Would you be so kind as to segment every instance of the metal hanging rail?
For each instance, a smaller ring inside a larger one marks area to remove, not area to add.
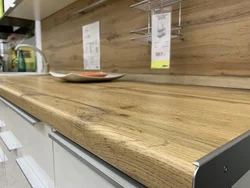
[[[140,2],[135,4],[131,5],[131,8],[143,11],[150,11],[154,9],[162,8],[168,6],[181,2],[183,1],[181,0],[144,0]]]
[[[136,34],[145,35],[143,36],[137,37],[130,39],[133,40],[144,41],[151,42],[151,12],[157,10],[162,10],[165,8],[178,3],[179,4],[178,11],[178,15],[179,17],[177,26],[172,27],[172,38],[178,38],[182,39],[181,31],[182,29],[182,1],[184,0],[143,0],[143,1],[136,3],[132,5],[131,6],[132,9],[135,9],[140,11],[144,11],[148,12],[148,25],[147,27],[136,29],[129,32],[132,34]]]
[[[77,11],[72,13],[74,15],[80,13],[85,13],[99,6],[100,6],[108,0],[101,0],[99,1],[98,1],[88,6]]]

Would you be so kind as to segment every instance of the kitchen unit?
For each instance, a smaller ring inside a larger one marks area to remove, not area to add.
[[[115,188],[119,187],[132,188],[250,188],[250,120],[249,116],[250,108],[249,98],[250,94],[250,59],[248,47],[250,39],[249,18],[250,3],[245,0],[220,1],[180,0],[95,0],[84,1],[76,0],[52,1],[16,0],[14,4],[5,11],[5,15],[34,20],[41,22],[42,53],[44,53],[44,73],[0,73],[0,174],[3,180],[3,187],[73,188]],[[124,78],[111,82],[79,83],[62,81],[51,76],[47,72],[83,74],[83,69],[98,72],[127,73]],[[33,10],[22,12],[25,8]]]
[[[25,187],[43,188],[66,187],[105,187],[109,188],[116,187],[145,187],[137,182],[84,149],[80,147],[50,127],[5,99],[1,97],[0,100],[0,107],[1,113],[0,117],[1,131],[0,136],[2,140],[1,148],[2,150],[1,160],[7,173],[1,178],[6,178],[5,185],[4,186],[12,185],[13,172],[14,173],[20,176],[20,170],[29,182],[30,186],[26,183]],[[24,183],[19,179],[16,187],[23,186],[20,182]],[[20,169],[16,169],[18,165]]]
[[[13,140],[18,140],[17,156],[16,160],[22,170],[25,163],[32,164],[27,166],[36,169],[36,174],[46,187],[54,185],[60,187],[85,187],[134,187],[192,187],[193,177],[197,177],[196,187],[204,187],[213,181],[213,187],[228,187],[228,183],[233,186],[246,172],[243,167],[248,167],[245,157],[249,157],[247,151],[243,153],[237,152],[230,153],[232,149],[237,151],[239,145],[244,148],[249,142],[249,118],[248,114],[250,106],[245,100],[250,97],[248,91],[222,89],[186,86],[171,86],[126,82],[118,82],[87,84],[82,85],[59,82],[48,76],[26,76],[18,77],[1,77],[0,82],[0,91],[2,98],[2,108],[9,108],[5,112],[12,113],[10,120],[6,120],[7,114],[1,117],[5,122],[4,133]],[[233,162],[238,156],[243,163],[236,163],[244,173],[240,169],[239,174],[233,173],[236,168]],[[213,173],[209,176],[215,181],[203,177],[208,165]],[[222,171],[223,182],[216,180],[217,176]],[[200,178],[207,183],[201,186]],[[13,111],[12,105],[19,110]],[[4,143],[8,140],[1,136]],[[222,165],[222,169],[213,163]],[[28,134],[23,133],[23,126]],[[25,120],[20,117],[14,113],[20,114]],[[30,175],[24,170],[25,176]],[[200,169],[196,175],[196,169]],[[132,105],[129,101],[134,101]],[[233,128],[237,124],[237,129]],[[233,182],[228,178],[233,178]]]

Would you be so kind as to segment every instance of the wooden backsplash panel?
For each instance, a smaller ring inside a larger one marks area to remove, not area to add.
[[[48,57],[52,69],[79,70],[83,69],[82,28],[82,26],[93,22],[99,20],[101,24],[101,66],[104,71],[135,73],[162,74],[208,75],[220,75],[249,76],[250,74],[250,2],[249,0],[225,0],[221,1],[215,0],[185,0],[183,4],[183,23],[184,27],[183,32],[185,41],[181,41],[177,39],[172,40],[171,70],[160,70],[150,69],[150,45],[142,42],[135,42],[130,40],[133,36],[128,32],[136,28],[144,27],[147,22],[147,17],[145,13],[140,12],[130,9],[130,5],[134,3],[134,0],[109,0],[107,4],[88,13],[84,14],[72,15],[73,12],[95,1],[92,0],[80,0],[42,21],[43,49]],[[174,16],[174,22],[176,22],[176,16]]]

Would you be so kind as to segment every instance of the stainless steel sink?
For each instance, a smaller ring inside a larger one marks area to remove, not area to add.
[[[48,75],[48,73],[43,73],[29,72],[0,72],[0,77],[3,76],[37,76]]]

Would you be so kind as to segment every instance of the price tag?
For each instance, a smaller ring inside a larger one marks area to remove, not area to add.
[[[87,70],[100,70],[100,23],[98,22],[96,22],[91,24],[83,26],[83,43],[84,55],[83,53],[84,61],[84,69]]]
[[[151,68],[164,69],[169,69],[170,67],[170,56],[171,36],[171,12],[167,12],[169,13],[156,14],[152,15],[152,53]]]

